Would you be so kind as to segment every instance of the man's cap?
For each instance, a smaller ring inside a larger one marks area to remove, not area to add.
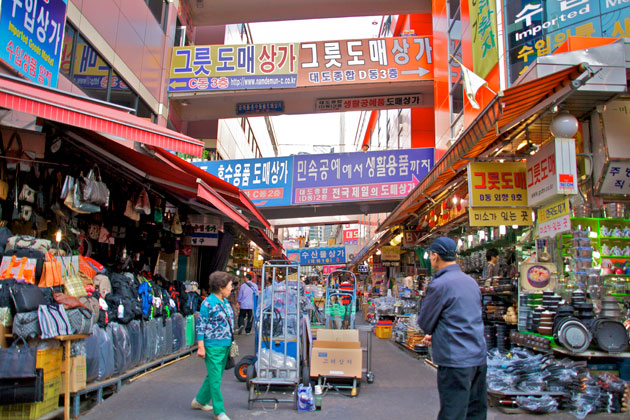
[[[245,276],[248,280],[252,280],[252,274],[251,272],[247,272],[245,275]]]
[[[438,254],[442,260],[447,261],[453,261],[456,259],[457,249],[457,244],[451,239],[447,237],[439,237],[433,241],[427,250],[428,251]]]

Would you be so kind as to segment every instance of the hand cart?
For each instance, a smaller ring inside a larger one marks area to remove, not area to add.
[[[325,305],[326,325],[328,329],[354,329],[356,310],[357,282],[355,274],[347,270],[334,270],[326,279],[326,288]]]
[[[297,389],[303,377],[309,379],[308,364],[303,360],[302,341],[302,319],[300,299],[302,292],[302,285],[300,281],[300,265],[284,261],[270,261],[263,264],[261,291],[256,317],[256,351],[255,362],[249,365],[247,370],[248,400],[248,409],[251,409],[255,402],[270,402],[276,405],[280,403],[293,403],[297,409]],[[282,399],[268,393],[279,387],[292,388],[292,398]],[[272,275],[272,286],[267,286],[265,280],[268,274]]]

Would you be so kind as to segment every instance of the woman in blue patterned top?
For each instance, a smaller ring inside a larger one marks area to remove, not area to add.
[[[192,408],[207,411],[213,410],[217,420],[230,420],[226,414],[220,389],[222,377],[232,342],[234,323],[234,313],[227,299],[230,295],[232,290],[234,277],[226,272],[215,272],[210,275],[209,282],[209,295],[201,305],[199,321],[196,327],[196,334],[198,345],[197,355],[205,360],[207,375],[198,393],[191,403]]]

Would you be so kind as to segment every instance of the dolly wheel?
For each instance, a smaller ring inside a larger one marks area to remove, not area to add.
[[[372,384],[374,382],[375,378],[374,373],[372,372],[367,372],[366,377],[367,382],[368,384]]]
[[[237,380],[241,382],[247,382],[247,370],[250,365],[253,364],[253,356],[245,356],[235,365],[234,374]]]

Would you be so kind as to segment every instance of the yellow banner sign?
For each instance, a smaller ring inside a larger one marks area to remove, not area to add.
[[[473,64],[473,71],[482,78],[486,77],[498,62],[497,34],[496,9],[494,0],[469,0],[469,10],[470,18]]]
[[[384,261],[399,261],[400,259],[400,246],[383,246],[381,249],[382,254],[381,255],[381,260]]]
[[[469,210],[469,220],[470,226],[494,226],[509,225],[530,226],[533,224],[531,207],[518,207],[510,208],[500,207],[474,208],[470,207]]]
[[[570,210],[570,207],[568,198],[565,198],[560,201],[550,204],[541,208],[537,210],[537,220],[539,224],[543,222],[561,217],[569,214]]]
[[[526,163],[522,162],[508,162],[504,163],[494,162],[475,162],[468,165],[468,180],[470,203],[470,207],[493,207],[516,206],[527,206],[527,186]]]

